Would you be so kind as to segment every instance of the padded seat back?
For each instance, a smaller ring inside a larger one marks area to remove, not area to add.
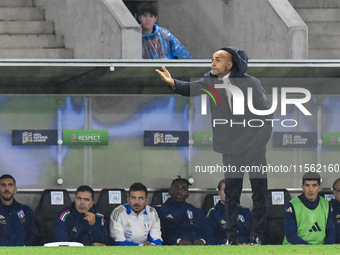
[[[202,209],[205,213],[207,216],[207,214],[211,208],[215,206],[218,202],[220,200],[220,196],[217,194],[206,194],[205,196],[201,207]]]
[[[104,215],[105,223],[109,236],[109,245],[114,245],[115,243],[113,239],[111,238],[110,233],[110,217],[113,210],[120,205],[127,203],[127,193],[125,189],[119,189],[113,188],[111,189],[107,188],[103,188],[100,193],[96,204],[98,211]]]
[[[264,234],[264,244],[282,244],[283,239],[285,234],[284,227],[285,207],[291,199],[289,192],[285,189],[268,189],[267,193],[268,205],[268,214],[267,219],[266,230]]]
[[[72,202],[69,194],[66,189],[46,189],[42,192],[40,200],[35,210],[35,216],[37,221],[39,232],[39,243],[42,245],[46,243],[52,242],[54,239],[54,225],[55,219],[57,215],[64,207],[69,206]]]
[[[324,189],[326,190],[321,190],[319,193],[320,196],[323,197],[329,201],[332,199],[335,199],[335,197],[332,190],[330,189]]]
[[[151,203],[150,201],[150,206],[155,207],[162,204],[168,199],[169,195],[169,189],[161,189],[159,190],[155,190],[152,196]]]
[[[104,215],[104,218],[106,222],[106,224],[109,224],[110,218],[110,216],[113,210],[120,205],[123,204],[127,203],[127,193],[125,189],[118,189],[114,188],[110,189],[109,188],[105,188],[101,190],[97,201],[96,204],[98,211]]]

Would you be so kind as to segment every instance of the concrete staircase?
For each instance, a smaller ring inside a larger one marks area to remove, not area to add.
[[[288,0],[292,5],[304,21],[308,27],[308,38],[309,46],[308,59],[340,59],[340,0]]]
[[[51,21],[45,21],[44,8],[34,7],[33,0],[0,0],[0,58],[23,58],[58,59],[73,58],[73,51],[69,49],[65,49],[63,36],[56,35],[54,29],[54,23]]]

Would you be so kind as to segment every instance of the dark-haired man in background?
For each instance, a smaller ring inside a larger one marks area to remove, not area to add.
[[[285,214],[285,236],[282,244],[334,244],[335,240],[335,228],[332,207],[326,199],[317,195],[321,189],[321,178],[319,174],[314,172],[307,172],[302,179],[302,189],[303,193],[299,196],[293,199],[287,204]]]
[[[16,181],[10,174],[5,174],[0,177],[0,246],[30,246],[37,245],[38,239],[38,232],[37,225],[35,219],[33,210],[29,207],[16,201],[13,196],[17,193]]]
[[[158,11],[154,4],[148,3],[144,3],[138,6],[138,18],[141,23],[142,31],[142,57],[145,59],[192,59],[188,51],[170,31],[162,27],[160,27],[156,24]]]
[[[333,212],[335,224],[336,238],[335,243],[340,244],[340,178],[339,178],[335,180],[333,184],[333,192],[335,199],[332,199],[330,202],[333,208]]]
[[[135,183],[130,186],[129,190],[128,203],[117,207],[112,213],[110,217],[110,234],[117,245],[124,246],[146,246],[161,245],[162,242],[159,217],[156,211],[153,207],[147,205],[148,201],[147,196],[147,188],[141,183]]]
[[[170,198],[163,204],[156,207],[158,213],[161,220],[161,226],[163,241],[164,244],[169,245],[203,245],[212,243],[213,236],[212,229],[202,209],[193,206],[185,201],[189,196],[188,188],[190,184],[187,179],[179,177],[177,179],[173,180],[169,192]]]
[[[85,245],[102,246],[108,244],[108,235],[106,227],[104,224],[104,216],[98,212],[94,203],[94,192],[92,188],[86,185],[82,185],[76,190],[75,200],[70,206],[63,209],[57,215],[55,223],[55,242],[77,242],[82,243]]]
[[[207,217],[209,222],[213,228],[214,236],[214,240],[213,244],[220,245],[225,244],[227,236],[226,232],[225,209],[225,180],[223,179],[218,182],[218,193],[220,197],[220,201],[212,208],[208,211]],[[238,230],[239,230],[238,240],[239,244],[248,244],[251,230],[252,222],[252,215],[249,209],[244,207],[240,206],[239,210],[238,219],[239,226]]]

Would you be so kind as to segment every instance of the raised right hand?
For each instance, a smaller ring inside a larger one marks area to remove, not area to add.
[[[157,69],[155,70],[159,75],[163,81],[164,81],[169,85],[173,87],[175,87],[175,82],[172,78],[170,73],[169,72],[165,67],[166,66],[162,66],[162,68],[163,72]]]

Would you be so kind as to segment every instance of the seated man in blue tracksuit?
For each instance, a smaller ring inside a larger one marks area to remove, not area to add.
[[[335,241],[336,244],[340,244],[340,178],[339,178],[333,182],[333,193],[335,197],[335,199],[332,199],[330,202],[333,208],[333,211],[335,227],[336,234]]]
[[[209,221],[213,228],[214,235],[214,239],[213,244],[220,245],[226,243],[227,234],[226,230],[225,211],[225,181],[223,178],[218,184],[219,195],[221,199],[214,207],[209,210],[207,217]],[[239,244],[249,244],[252,222],[252,214],[248,208],[241,207],[239,208],[238,219],[239,231],[238,240]]]
[[[156,207],[156,209],[161,220],[161,227],[163,243],[165,245],[203,245],[212,243],[213,236],[212,229],[202,209],[193,206],[185,201],[189,196],[188,188],[190,184],[187,179],[179,177],[173,181],[169,191],[170,198],[165,203],[160,206]]]
[[[94,196],[94,192],[92,188],[86,185],[81,185],[76,192],[75,201],[70,206],[63,209],[57,215],[55,223],[55,241],[58,242],[66,241],[71,242],[79,242],[88,245],[100,246],[108,244],[108,235],[106,227],[104,224],[104,217],[102,214],[98,213],[93,201]]]
[[[5,174],[0,177],[0,246],[30,246],[37,245],[38,241],[38,230],[35,219],[33,210],[29,207],[16,201],[13,196],[17,193],[16,181],[10,174]]]

